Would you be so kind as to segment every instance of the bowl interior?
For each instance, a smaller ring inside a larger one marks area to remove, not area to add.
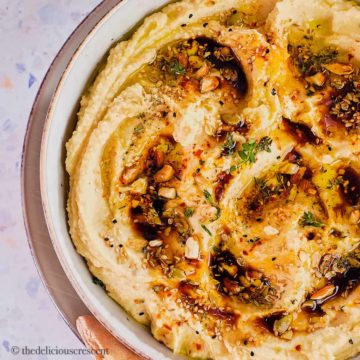
[[[121,307],[111,300],[99,286],[93,284],[91,275],[83,259],[76,251],[73,245],[68,232],[66,209],[66,202],[68,187],[68,178],[64,167],[65,155],[65,144],[74,129],[79,102],[82,93],[94,76],[97,67],[113,44],[131,31],[136,24],[148,14],[167,4],[170,0],[125,0],[109,12],[86,38],[71,60],[59,84],[52,101],[46,122],[42,140],[40,181],[41,185],[41,192],[45,215],[49,231],[53,244],[64,270],[78,294],[94,315],[118,338],[145,357],[158,360],[163,359],[179,359],[183,357],[176,356],[153,338],[149,331],[132,320]]]

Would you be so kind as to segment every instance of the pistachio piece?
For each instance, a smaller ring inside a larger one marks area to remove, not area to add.
[[[241,284],[245,287],[250,287],[251,285],[250,281],[244,276],[242,274],[239,278]]]
[[[287,331],[279,337],[281,337],[281,339],[287,340],[291,340],[293,336],[293,331],[291,330],[289,330]]]
[[[214,90],[218,88],[220,83],[218,78],[215,76],[207,76],[203,78],[201,82],[201,93],[206,93]]]
[[[327,285],[315,292],[310,298],[312,300],[322,300],[327,298],[333,295],[336,289],[334,285],[330,284],[328,285]]]
[[[228,18],[227,22],[227,26],[231,26],[238,25],[242,24],[243,18],[244,18],[242,14],[242,13],[237,11],[237,12],[232,13],[232,15]]]
[[[162,246],[163,242],[162,240],[156,240],[158,239],[149,241],[149,246],[152,247],[158,247]]]
[[[239,124],[242,120],[241,115],[232,113],[225,113],[221,115],[221,119],[225,124],[230,125],[235,125]]]
[[[175,173],[175,171],[172,166],[171,166],[167,164],[163,166],[163,168],[158,171],[154,176],[154,178],[155,182],[159,183],[168,181],[172,179]]]
[[[273,327],[274,333],[276,336],[280,336],[282,335],[289,330],[290,326],[292,322],[293,318],[291,314],[289,314],[274,322],[274,326]]]
[[[190,66],[191,68],[200,69],[203,65],[204,63],[202,59],[198,56],[190,56],[189,59]]]
[[[351,64],[335,63],[331,63],[333,64],[329,64],[323,65],[323,67],[332,73],[336,74],[337,75],[351,75],[349,74],[353,73],[354,69]]]
[[[197,54],[198,50],[199,47],[197,42],[195,41],[193,41],[191,46],[192,47],[187,50],[187,54],[190,56],[193,56]]]
[[[312,76],[306,77],[306,81],[309,83],[318,87],[322,87],[325,84],[326,80],[326,76],[321,72],[319,72]]]
[[[175,188],[171,188],[163,187],[159,189],[158,194],[161,197],[163,197],[167,199],[175,199],[176,197],[176,192]]]
[[[198,259],[199,253],[199,245],[198,241],[193,238],[194,237],[189,237],[186,242],[185,249],[185,257],[188,259]]]
[[[225,264],[227,263],[222,263],[221,265],[223,269],[227,271],[230,275],[234,277],[237,274],[238,270],[237,266],[235,264],[231,265]]]

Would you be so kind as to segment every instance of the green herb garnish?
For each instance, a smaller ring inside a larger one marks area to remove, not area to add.
[[[192,208],[185,208],[185,213],[184,211],[185,217],[189,218],[190,217],[194,214],[195,210]]]
[[[173,60],[169,65],[169,71],[174,75],[184,75],[186,72],[185,68],[182,66],[178,60]]]
[[[236,146],[236,142],[234,141],[233,136],[231,133],[228,133],[226,139],[226,140],[222,147],[222,154],[225,155],[232,155],[234,152]]]
[[[271,138],[266,136],[266,137],[261,138],[259,142],[257,142],[253,139],[248,142],[249,143],[244,143],[242,146],[242,150],[238,152],[239,155],[243,163],[255,163],[256,161],[256,155],[257,153],[262,151],[271,152],[271,148],[272,140]]]
[[[201,224],[201,226],[211,237],[212,235],[212,234],[210,230],[205,226],[207,225]]]
[[[315,218],[314,214],[309,211],[308,212],[304,212],[304,214],[300,221],[300,224],[304,227],[306,226],[321,227],[323,226],[323,223]]]
[[[211,205],[217,209],[216,217],[211,221],[214,221],[218,219],[220,217],[221,211],[216,202],[214,201],[212,196],[209,191],[205,189],[203,192],[205,198],[210,204]]]
[[[272,140],[270,137],[266,136],[262,138],[261,138],[259,142],[258,143],[256,148],[257,152],[265,151],[269,153],[271,152],[271,148]]]
[[[268,199],[272,194],[270,187],[267,184],[266,180],[259,178],[254,178],[255,184],[256,186],[260,191],[264,199]]]

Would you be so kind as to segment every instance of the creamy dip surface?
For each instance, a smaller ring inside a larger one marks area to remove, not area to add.
[[[67,144],[66,168],[70,176],[70,188],[67,206],[71,236],[77,250],[85,259],[96,283],[140,323],[148,326],[154,337],[177,353],[200,359],[348,359],[360,351],[360,120],[360,6],[356,1],[336,0],[184,0],[169,5],[146,19],[129,40],[120,42],[111,50],[106,63],[82,98],[76,129]]]

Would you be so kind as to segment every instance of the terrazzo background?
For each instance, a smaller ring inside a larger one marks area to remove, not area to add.
[[[54,57],[72,31],[91,10],[98,4],[101,0],[0,0],[0,292],[0,359],[37,359],[41,360],[52,359],[90,359],[90,356],[47,356],[37,355],[21,357],[10,353],[11,346],[27,346],[31,348],[48,346],[62,348],[82,348],[82,344],[68,328],[58,313],[40,281],[28,247],[23,222],[21,208],[20,179],[21,152],[28,116],[34,99],[43,78]]]

